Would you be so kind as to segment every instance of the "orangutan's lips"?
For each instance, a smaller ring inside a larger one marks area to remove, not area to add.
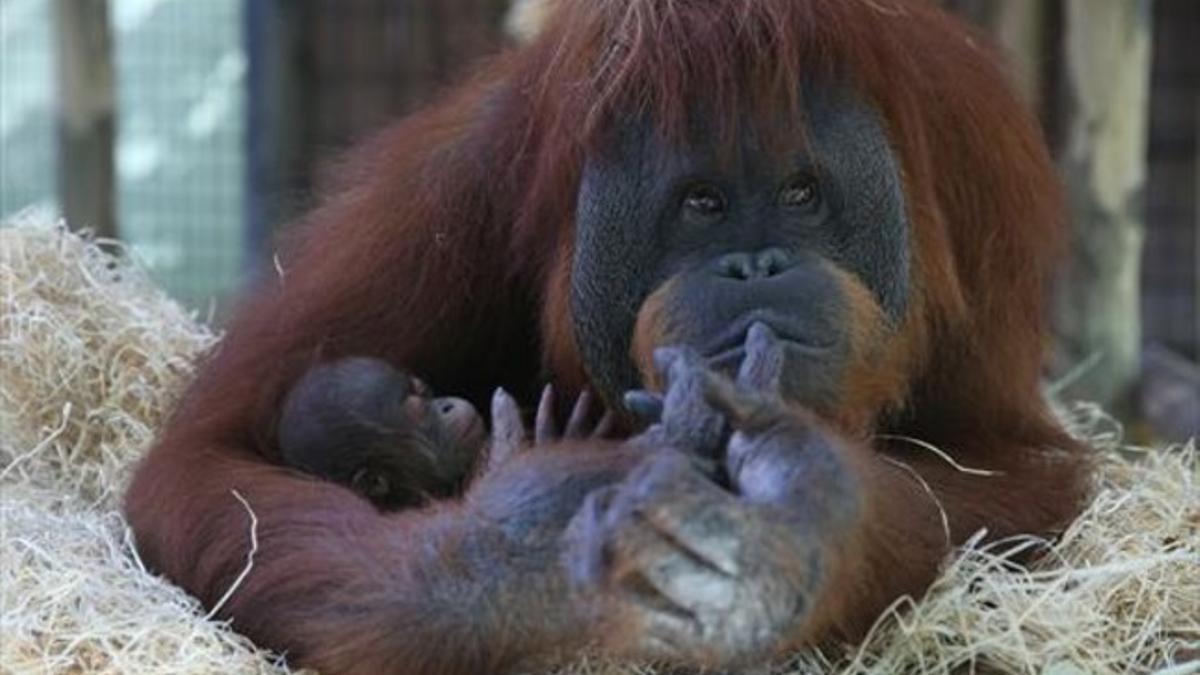
[[[478,447],[486,443],[488,436],[487,430],[483,420],[480,416],[476,415],[467,426],[454,440],[455,445],[462,446]]]
[[[701,354],[718,370],[735,370],[744,358],[746,335],[751,325],[760,322],[769,327],[780,341],[785,353],[810,358],[817,358],[827,355],[836,347],[836,341],[823,336],[819,338],[813,335],[814,331],[796,319],[783,316],[770,310],[752,310],[739,318],[726,330],[702,349]]]

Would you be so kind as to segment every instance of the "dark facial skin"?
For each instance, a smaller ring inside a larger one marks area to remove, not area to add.
[[[762,322],[779,334],[785,356],[782,385],[788,397],[820,411],[835,405],[850,350],[851,304],[837,273],[853,275],[893,323],[902,316],[908,299],[909,248],[906,217],[899,175],[883,129],[874,113],[851,97],[819,87],[807,87],[804,102],[808,145],[784,126],[769,141],[748,133],[734,152],[721,155],[710,133],[699,125],[685,144],[669,144],[632,121],[607,155],[594,158],[585,165],[577,215],[576,250],[571,300],[578,341],[592,376],[609,401],[641,382],[631,355],[635,321],[648,300],[659,305],[662,344],[685,344],[723,372],[731,372],[743,358],[741,344],[751,323]]]
[[[429,499],[447,496],[458,490],[486,447],[487,435],[483,421],[472,405],[460,398],[433,397],[424,382],[377,359],[352,357],[314,367],[296,383],[284,401],[278,429],[280,449],[284,464],[350,487],[381,507],[394,508],[421,503]]]
[[[482,418],[471,404],[461,398],[433,397],[426,383],[376,358],[349,357],[314,367],[297,382],[284,401],[279,426],[280,453],[286,465],[347,486],[382,508],[395,509],[459,493],[486,453],[492,467],[528,443],[519,408],[512,398],[500,391],[492,402],[493,437],[490,444]],[[553,389],[546,387],[535,417],[533,444],[540,445],[563,439],[605,436],[611,428],[611,417],[604,416],[591,427],[590,393],[580,395],[562,432],[556,426]]]

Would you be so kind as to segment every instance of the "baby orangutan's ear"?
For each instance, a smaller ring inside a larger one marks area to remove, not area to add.
[[[378,502],[387,498],[391,489],[390,483],[386,476],[379,472],[364,467],[357,470],[351,478],[351,488],[374,502]]]

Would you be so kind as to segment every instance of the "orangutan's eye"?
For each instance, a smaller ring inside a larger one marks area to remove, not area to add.
[[[691,214],[708,218],[718,216],[724,213],[726,206],[725,198],[717,188],[711,185],[701,184],[692,187],[685,193],[682,204],[683,208]]]
[[[800,209],[810,209],[818,203],[820,195],[817,180],[813,177],[802,173],[790,179],[780,191],[778,200],[780,205],[787,208]]]

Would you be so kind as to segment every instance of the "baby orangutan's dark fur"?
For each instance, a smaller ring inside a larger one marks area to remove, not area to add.
[[[383,508],[400,508],[455,494],[485,450],[486,436],[483,420],[468,401],[454,398],[433,398],[419,380],[376,358],[347,358],[316,366],[298,380],[284,400],[277,432],[282,463],[312,475],[346,485]]]
[[[556,0],[549,24],[535,41],[497,56],[437,102],[364,143],[281,256],[285,274],[248,297],[133,480],[126,506],[142,559],[213,607],[245,568],[248,521],[235,489],[257,514],[255,564],[218,613],[259,643],[324,672],[455,674],[504,672],[591,652],[726,669],[765,662],[800,646],[857,636],[899,594],[921,594],[948,552],[983,528],[990,537],[1051,532],[1077,513],[1088,477],[1083,450],[1056,425],[1039,393],[1044,291],[1062,240],[1061,194],[1039,130],[1013,93],[986,41],[924,0]],[[529,407],[547,379],[564,398],[590,388],[632,428],[636,412],[656,422],[631,440],[568,439],[501,456],[457,495],[386,513],[340,485],[304,478],[282,464],[276,426],[286,394],[313,365],[352,356],[372,357],[482,406],[498,386]]]
[[[349,487],[383,509],[396,509],[458,494],[489,451],[488,439],[482,419],[471,404],[463,399],[433,396],[427,385],[411,374],[396,369],[379,359],[350,357],[319,365],[300,377],[283,402],[277,433],[281,458],[284,465]],[[516,402],[500,389],[493,399],[492,413],[497,437],[490,450],[494,463],[497,453],[510,454],[515,446],[524,443],[524,431]],[[562,439],[601,438],[608,432],[612,416],[604,415],[593,430],[587,432],[590,396],[585,390],[577,400]],[[543,445],[560,439],[554,421],[552,388],[545,388],[535,423],[535,444]]]

